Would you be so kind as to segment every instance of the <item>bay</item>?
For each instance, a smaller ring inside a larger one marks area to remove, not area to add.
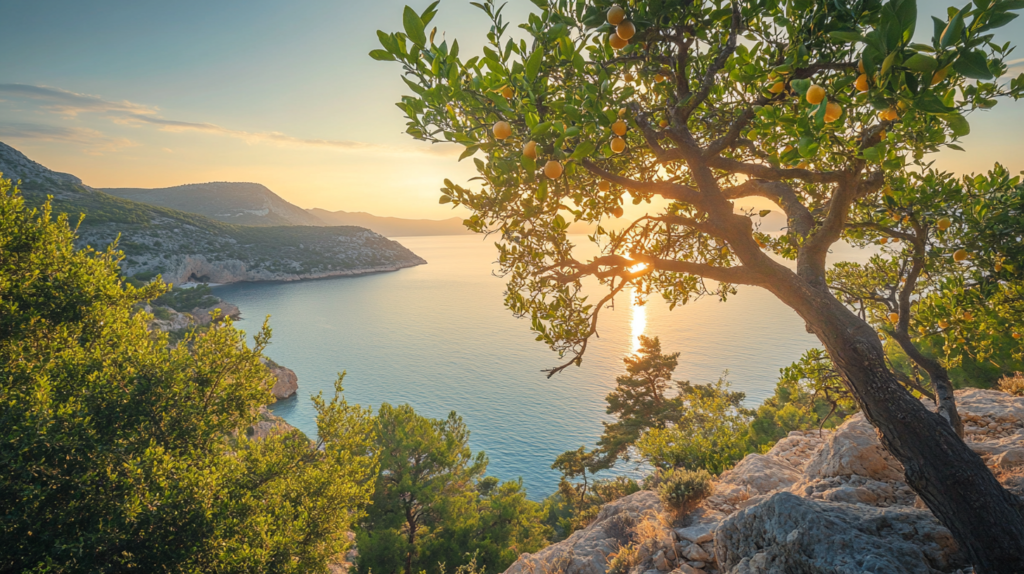
[[[273,335],[267,355],[298,374],[298,395],[271,406],[274,412],[312,437],[316,435],[315,416],[309,397],[321,391],[329,397],[338,374],[346,370],[345,395],[349,402],[377,408],[383,402],[412,405],[422,415],[440,418],[455,410],[471,429],[471,448],[486,451],[489,461],[488,473],[503,480],[522,478],[530,498],[539,500],[556,490],[560,474],[549,468],[557,454],[584,445],[592,448],[607,421],[605,397],[615,386],[615,376],[624,373],[622,358],[637,349],[637,335],[659,336],[666,352],[681,352],[676,379],[700,383],[715,381],[727,370],[732,389],[746,392],[748,406],[755,406],[773,393],[780,370],[817,343],[796,314],[763,289],[743,288],[725,303],[708,297],[671,311],[659,298],[639,307],[623,296],[601,315],[600,338],[593,341],[580,368],[572,367],[548,380],[542,370],[561,364],[557,355],[535,339],[528,320],[515,318],[503,305],[504,280],[494,276],[496,253],[492,241],[476,236],[404,237],[397,240],[429,263],[391,273],[288,283],[242,283],[216,287],[214,293],[241,308],[243,319],[238,325],[252,335],[269,314]],[[626,465],[610,473],[636,473],[635,467]]]

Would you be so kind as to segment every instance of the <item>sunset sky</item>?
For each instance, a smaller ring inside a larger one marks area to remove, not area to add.
[[[473,175],[471,162],[456,163],[460,148],[419,143],[405,135],[402,113],[392,104],[409,89],[400,81],[398,64],[372,61],[366,53],[378,47],[375,30],[398,31],[405,2],[422,11],[427,0],[194,1],[169,2],[6,0],[0,4],[0,55],[0,139],[50,168],[75,174],[94,187],[160,187],[207,181],[258,181],[300,207],[369,212],[380,215],[438,219],[454,215],[449,207],[437,205],[438,189],[445,176],[460,182]],[[939,157],[940,167],[957,172],[984,170],[999,160],[1015,172],[1024,168],[1024,155],[1016,145],[1024,122],[1024,102],[1002,101],[992,112],[970,115],[973,133],[965,139],[967,152],[946,151]],[[444,0],[434,24],[459,40],[464,54],[477,53],[486,31],[487,18],[465,0]],[[944,15],[946,2],[920,1],[918,36],[931,36],[930,15]],[[511,0],[504,14],[516,24],[534,7],[528,0]],[[1024,40],[1023,17],[1000,30],[999,40]],[[1011,55],[1013,76],[1024,70],[1023,47]]]

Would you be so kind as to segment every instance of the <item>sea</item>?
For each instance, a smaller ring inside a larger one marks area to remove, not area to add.
[[[625,371],[622,359],[638,349],[638,335],[659,336],[664,351],[681,353],[674,379],[707,384],[725,375],[733,390],[746,392],[746,406],[756,406],[773,393],[780,371],[818,343],[797,315],[764,290],[747,286],[723,303],[716,298],[704,298],[672,310],[658,297],[640,305],[625,293],[602,313],[598,337],[592,342],[580,367],[571,367],[548,379],[544,371],[564,362],[531,332],[529,319],[517,319],[503,306],[504,280],[495,275],[497,252],[492,239],[474,235],[396,238],[429,263],[389,273],[293,282],[238,283],[213,288],[216,295],[240,307],[243,320],[236,324],[252,336],[268,317],[273,333],[267,356],[298,374],[298,394],[271,406],[273,412],[311,436],[316,434],[315,413],[310,397],[322,391],[329,398],[339,374],[344,372],[344,395],[348,401],[376,409],[383,403],[412,405],[421,415],[442,419],[455,410],[470,428],[470,448],[487,452],[488,474],[503,480],[522,479],[530,499],[540,500],[557,490],[560,473],[550,468],[557,454],[583,446],[593,447],[608,420],[605,398]],[[626,462],[606,474],[640,475],[645,469]],[[861,259],[864,255],[847,250],[844,259]],[[585,245],[585,236],[574,238]]]

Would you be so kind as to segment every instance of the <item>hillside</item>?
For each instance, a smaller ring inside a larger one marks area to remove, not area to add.
[[[306,210],[320,220],[329,225],[354,225],[367,228],[387,237],[445,235],[460,235],[472,233],[462,224],[463,218],[455,217],[442,220],[416,219],[405,219],[393,217],[382,217],[363,212],[328,211],[320,208]]]
[[[20,188],[29,205],[41,205],[48,195],[53,197],[54,211],[70,214],[73,225],[79,214],[85,214],[79,229],[79,244],[103,249],[120,236],[119,247],[127,256],[121,266],[127,275],[161,273],[167,282],[207,281],[217,283],[265,280],[295,280],[393,270],[426,262],[401,245],[367,229],[352,226],[330,227],[296,226],[257,227],[226,224],[203,216],[119,198],[84,185],[80,179],[72,175],[55,172],[31,160],[15,149],[0,142],[0,170],[5,178],[22,181]]]
[[[288,202],[263,185],[256,183],[228,182],[212,182],[153,189],[117,188],[100,190],[111,195],[143,203],[199,214],[218,221],[240,225],[261,226],[299,225],[316,226],[325,225],[316,216]]]

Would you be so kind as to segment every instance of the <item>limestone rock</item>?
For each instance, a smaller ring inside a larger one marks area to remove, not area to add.
[[[878,439],[876,431],[860,412],[848,420],[835,431],[821,450],[808,464],[803,473],[809,477],[831,477],[847,475],[857,475],[880,481],[902,481],[904,476],[902,465],[883,448]]]
[[[630,529],[646,513],[660,511],[661,503],[656,494],[650,491],[641,491],[605,504],[592,524],[574,533],[565,540],[547,547],[533,554],[524,554],[506,570],[506,574],[531,574],[543,572],[571,572],[575,574],[604,574],[607,567],[607,557],[629,541]]]
[[[259,409],[259,418],[257,422],[246,429],[246,435],[252,440],[262,440],[274,435],[286,433],[296,429],[287,423],[283,419],[272,414],[268,408],[264,406]]]
[[[296,373],[290,369],[279,366],[270,366],[269,369],[276,379],[276,381],[271,391],[275,398],[279,400],[290,397],[295,394],[298,388]]]
[[[781,489],[789,488],[801,478],[799,471],[781,458],[757,454],[749,454],[732,469],[722,474],[720,480],[716,483],[712,497],[714,502],[736,506],[747,499]]]
[[[710,541],[714,539],[714,534],[717,524],[709,524],[705,523],[683,528],[679,528],[675,529],[675,533],[680,540],[689,542],[693,544],[698,544]]]
[[[992,458],[991,466],[1002,468],[1008,468],[1019,465],[1024,465],[1024,448],[1020,447],[1013,447]]]
[[[236,321],[240,316],[240,311],[237,306],[221,300],[219,303],[207,308],[198,308],[194,309],[190,312],[195,322],[199,325],[206,325],[210,323],[214,316],[210,314],[217,310],[217,320],[228,317]]]
[[[752,507],[739,511],[721,524],[715,535],[715,549],[721,571],[733,574],[782,574],[793,572],[812,574],[915,573],[930,574],[936,570],[946,571],[967,565],[949,531],[942,527],[930,512],[903,507],[896,509],[879,509],[866,506],[808,500],[788,493],[778,493]]]

